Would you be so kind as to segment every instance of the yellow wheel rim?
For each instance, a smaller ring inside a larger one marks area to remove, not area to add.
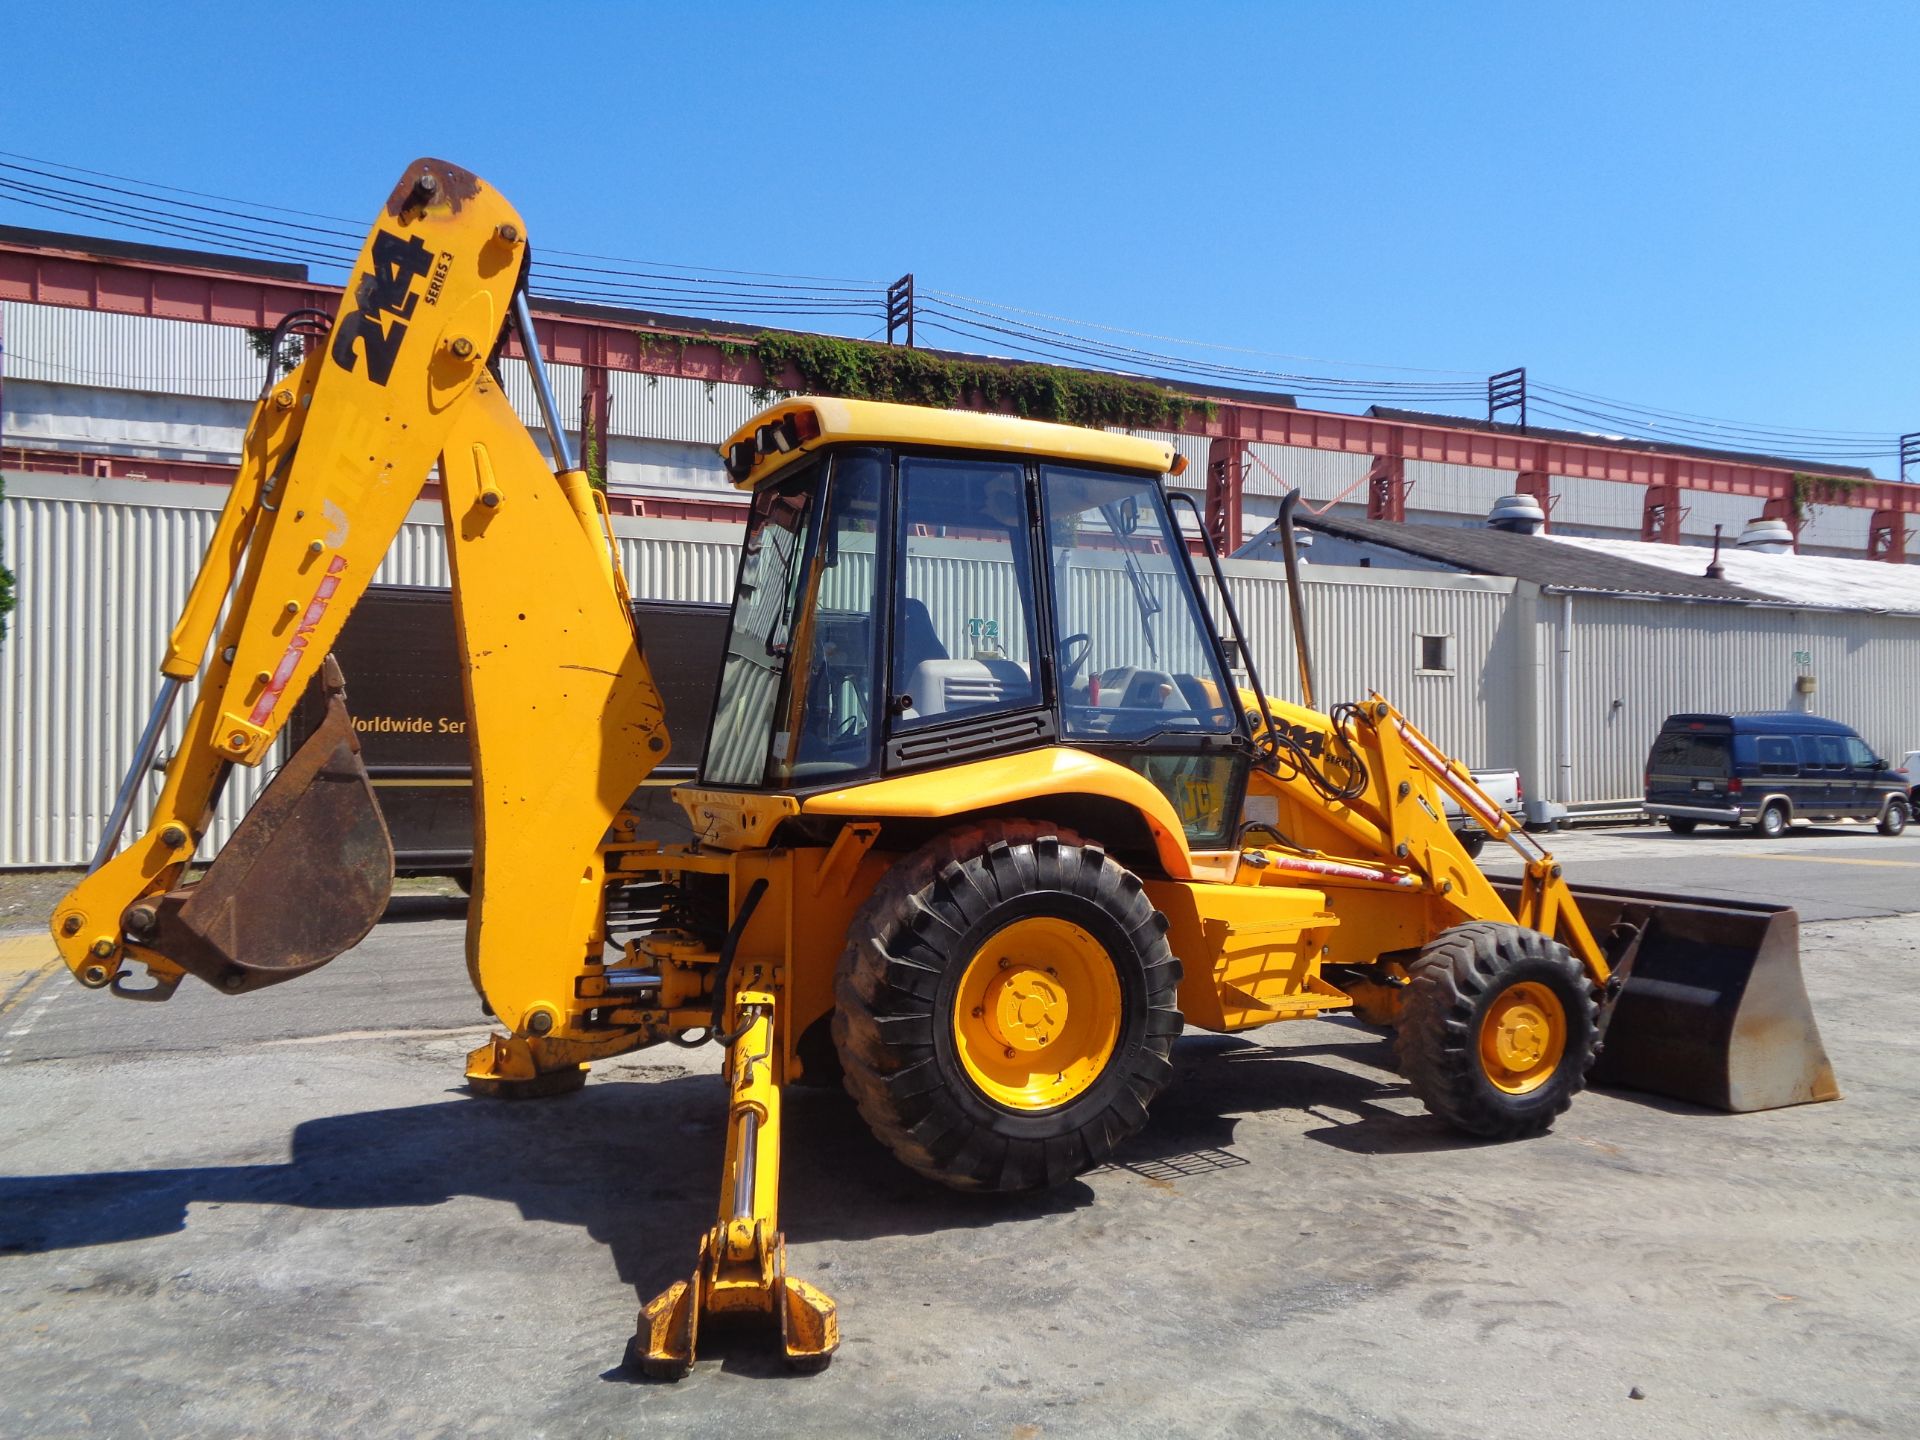
[[[1118,1042],[1123,1000],[1115,965],[1103,946],[1081,927],[1055,917],[1029,917],[1002,927],[973,955],[960,979],[953,1015],[953,1036],[958,1057],[970,1080],[988,1098],[1015,1111],[1042,1112],[1062,1106],[1086,1091],[1102,1074]]]
[[[1523,981],[1500,992],[1489,1007],[1481,1026],[1480,1053],[1484,1072],[1495,1087],[1509,1094],[1527,1094],[1548,1082],[1565,1054],[1567,1031],[1565,1010],[1559,997],[1544,985]]]

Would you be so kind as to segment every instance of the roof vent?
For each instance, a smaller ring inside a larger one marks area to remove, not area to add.
[[[1500,497],[1494,504],[1487,518],[1487,525],[1493,529],[1511,533],[1538,534],[1544,529],[1546,518],[1540,503],[1533,495],[1513,494]]]
[[[1735,544],[1738,548],[1768,553],[1785,553],[1792,551],[1794,539],[1793,532],[1784,519],[1763,517],[1749,520]]]

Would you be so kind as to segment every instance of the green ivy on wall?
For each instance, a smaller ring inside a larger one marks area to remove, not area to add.
[[[280,356],[276,363],[276,375],[289,373],[298,365],[304,354],[304,337],[297,334],[286,337]],[[254,354],[263,361],[268,360],[274,332],[272,328],[247,327],[249,345]]]
[[[1189,415],[1213,416],[1212,403],[1138,380],[1047,365],[953,359],[914,349],[809,334],[763,331],[748,342],[703,335],[695,337],[642,336],[644,344],[674,346],[681,354],[690,343],[713,345],[726,360],[756,360],[769,382],[796,371],[806,392],[837,397],[906,403],[945,408],[978,408],[1068,424],[1164,429],[1180,429]],[[766,402],[788,392],[770,382],[758,388],[756,398]]]
[[[1844,503],[1847,497],[1866,489],[1871,482],[1860,478],[1829,476],[1816,476],[1797,471],[1792,477],[1792,503],[1795,517],[1803,521],[1809,509],[1818,504]]]

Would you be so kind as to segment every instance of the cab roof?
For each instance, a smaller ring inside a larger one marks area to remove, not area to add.
[[[809,452],[830,444],[853,443],[918,445],[1002,452],[1165,474],[1175,466],[1176,452],[1168,443],[1091,429],[993,414],[863,400],[802,396],[776,404],[747,421],[719,450],[736,485],[750,490],[759,486]]]

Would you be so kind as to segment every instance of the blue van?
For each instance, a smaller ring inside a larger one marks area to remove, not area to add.
[[[1678,834],[1691,833],[1700,822],[1751,827],[1762,836],[1778,838],[1793,820],[1874,819],[1881,834],[1900,835],[1910,818],[1909,783],[1850,728],[1839,722],[1794,711],[1743,715],[1677,714],[1666,719],[1653,745],[1645,771],[1645,810]]]

